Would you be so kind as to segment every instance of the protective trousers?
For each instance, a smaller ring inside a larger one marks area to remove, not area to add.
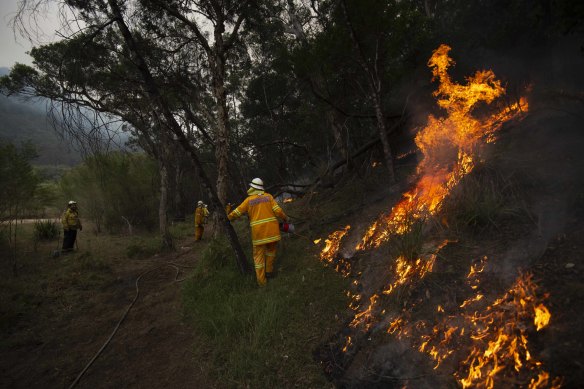
[[[196,226],[195,229],[195,241],[200,241],[202,238],[204,230],[204,227],[202,226]]]
[[[273,242],[262,245],[253,245],[253,255],[257,281],[260,286],[264,286],[267,284],[266,273],[273,273],[274,269],[274,264],[276,256],[277,242]]]
[[[69,230],[64,230],[64,235],[63,240],[62,251],[66,252],[68,251],[72,251],[74,247],[75,242],[77,233],[77,230],[71,229],[67,229]]]

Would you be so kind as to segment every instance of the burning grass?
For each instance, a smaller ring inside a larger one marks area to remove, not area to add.
[[[464,85],[453,82],[446,71],[454,63],[448,55],[450,48],[442,44],[427,63],[439,85],[434,95],[446,115],[441,118],[429,116],[425,127],[418,132],[416,143],[424,157],[417,169],[418,181],[388,213],[382,214],[369,227],[355,248],[356,251],[371,250],[389,241],[393,254],[387,265],[388,279],[380,291],[367,295],[347,292],[351,300],[350,307],[354,312],[349,324],[350,332],[342,336],[339,348],[347,364],[363,344],[362,339],[386,326],[385,332],[394,338],[412,345],[413,349],[428,356],[434,363],[434,369],[445,369],[463,387],[493,388],[496,384],[514,382],[534,388],[559,386],[560,380],[552,377],[531,354],[528,345],[531,334],[547,327],[551,315],[545,304],[545,299],[529,273],[520,274],[513,285],[500,298],[493,298],[480,286],[485,267],[484,259],[471,265],[466,280],[465,300],[455,304],[447,300],[430,309],[436,313],[434,319],[415,319],[415,311],[427,305],[431,297],[427,288],[425,293],[419,290],[433,270],[441,251],[450,241],[438,239],[431,249],[423,251],[424,242],[430,238],[425,221],[436,218],[448,229],[452,224],[461,230],[470,226],[479,230],[491,226],[497,227],[498,220],[507,215],[517,213],[513,187],[501,176],[485,174],[476,166],[482,166],[481,154],[485,145],[494,141],[497,132],[505,122],[521,116],[528,107],[525,99],[511,106],[497,106],[493,104],[504,94],[504,89],[491,71],[477,71]],[[343,230],[330,234],[325,248],[321,253],[321,260],[331,263],[339,261],[338,253],[349,230],[348,226]],[[358,290],[362,280],[356,279],[353,283]]]

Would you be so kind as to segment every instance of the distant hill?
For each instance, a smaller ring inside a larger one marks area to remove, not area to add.
[[[80,154],[71,149],[69,145],[58,136],[48,121],[45,108],[44,103],[40,102],[24,102],[14,98],[0,95],[0,142],[10,142],[16,145],[29,140],[37,147],[39,157],[32,162],[36,165],[65,165],[72,166],[78,164],[81,160]],[[0,75],[3,74],[6,68],[0,68]]]

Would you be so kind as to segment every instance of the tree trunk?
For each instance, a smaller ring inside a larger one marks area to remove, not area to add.
[[[229,179],[228,167],[229,155],[229,137],[230,133],[228,112],[224,79],[225,66],[223,56],[219,55],[214,59],[213,74],[213,91],[216,102],[217,118],[217,132],[215,140],[216,147],[215,152],[218,167],[217,188],[217,193],[220,201],[224,204],[227,199],[227,195]]]
[[[174,212],[174,216],[175,220],[179,220],[184,221],[185,213],[185,208],[184,199],[183,193],[181,189],[181,184],[184,173],[184,170],[181,165],[181,160],[178,160],[177,163],[174,178]]]
[[[159,160],[160,180],[160,190],[159,213],[159,223],[162,245],[165,248],[171,248],[173,245],[172,237],[169,230],[168,215],[168,186],[169,182],[168,177],[168,171],[167,167],[165,163]]]
[[[142,56],[135,41],[133,36],[125,22],[122,13],[116,0],[107,0],[111,9],[117,25],[121,32],[125,42],[141,75],[145,85],[145,89],[151,101],[152,105],[160,110],[164,118],[169,129],[177,138],[182,147],[189,153],[198,171],[201,182],[208,192],[211,204],[211,210],[216,210],[223,207],[216,192],[213,188],[209,179],[205,173],[201,162],[196,151],[185,135],[180,125],[176,120],[160,91],[155,81],[145,60]],[[227,237],[235,253],[236,261],[238,267],[241,273],[249,273],[251,268],[242,249],[235,231],[224,212],[216,212],[227,235]]]
[[[225,54],[223,38],[224,29],[225,31],[223,20],[219,19],[216,24],[215,29],[215,47],[209,55],[210,68],[212,73],[213,92],[217,114],[217,122],[215,142],[216,147],[215,152],[217,163],[217,194],[221,207],[211,214],[213,237],[217,237],[219,233],[221,221],[218,214],[221,213],[224,206],[227,202],[229,178],[229,148],[230,126],[228,112],[227,99],[225,85]]]
[[[393,161],[393,157],[389,141],[389,136],[388,134],[382,107],[381,99],[379,95],[376,93],[373,99],[375,112],[376,115],[377,127],[382,145],[385,159],[386,167],[389,173],[391,184],[396,182],[394,166]]]
[[[325,113],[326,120],[335,140],[335,148],[340,152],[341,156],[344,160],[348,161],[348,167],[351,168],[350,154],[347,146],[345,137],[343,133],[343,129],[338,117],[338,113],[332,108],[328,107]]]

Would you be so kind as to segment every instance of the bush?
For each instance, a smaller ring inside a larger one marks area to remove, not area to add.
[[[49,220],[42,220],[38,221],[35,221],[34,226],[34,236],[35,240],[39,241],[44,240],[53,240],[59,235],[60,229],[56,222]]]
[[[503,219],[522,217],[526,220],[532,220],[517,188],[510,178],[504,176],[496,170],[480,167],[472,174],[464,178],[453,191],[445,203],[443,212],[449,225],[458,230],[468,228],[472,231],[480,232],[492,228],[498,228]]]

